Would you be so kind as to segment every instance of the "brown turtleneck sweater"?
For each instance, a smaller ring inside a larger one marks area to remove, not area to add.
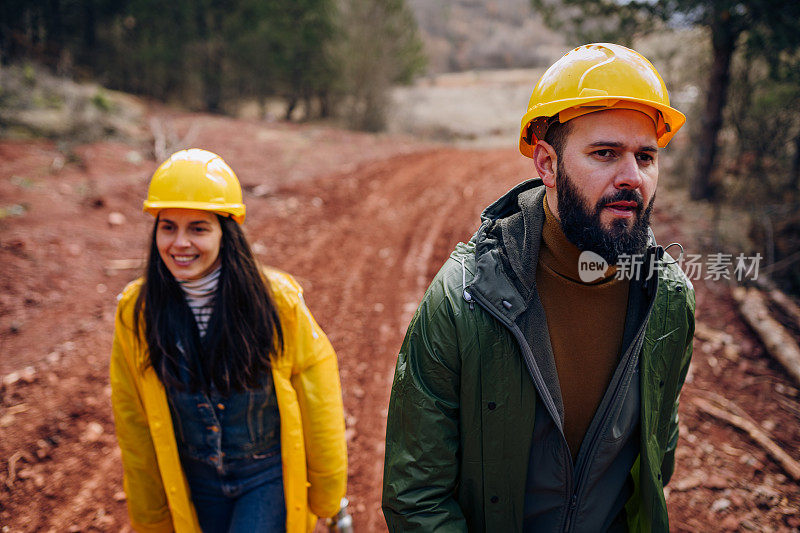
[[[630,281],[614,279],[615,268],[611,267],[602,279],[589,283],[581,282],[578,269],[580,250],[567,240],[558,221],[550,210],[545,199],[545,219],[537,268],[536,279],[539,296],[545,311],[548,329],[558,375],[564,411],[564,431],[573,459],[577,457],[582,441],[618,363],[622,347]]]

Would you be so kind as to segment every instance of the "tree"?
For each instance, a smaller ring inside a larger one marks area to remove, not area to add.
[[[377,131],[384,128],[390,88],[392,84],[407,83],[424,68],[426,61],[418,34],[416,22],[403,0],[341,0],[341,23],[346,32],[338,50],[342,71],[342,91],[348,99],[345,112],[348,121],[353,127],[369,131]]]
[[[268,2],[253,0],[243,0],[230,26],[225,31],[230,47],[230,59],[241,76],[246,79],[246,93],[280,95],[287,101],[286,119],[290,119],[298,104],[303,102],[306,116],[312,116],[312,105],[319,100],[319,114],[325,114],[328,108],[324,104],[335,83],[338,66],[332,57],[331,48],[339,34],[336,24],[337,11],[333,0],[275,0]]]
[[[0,5],[0,60],[5,63],[20,58],[34,59],[54,68],[69,68],[73,57],[79,63],[84,61],[96,45],[97,29],[107,24],[115,15],[123,10],[124,4],[110,0],[87,0],[79,1],[57,0],[4,0]]]
[[[659,21],[669,26],[695,25],[707,28],[711,36],[712,54],[705,103],[701,118],[701,130],[696,143],[696,164],[691,186],[692,199],[711,199],[715,194],[712,174],[717,157],[718,137],[722,124],[730,80],[732,58],[738,47],[743,45],[754,57],[762,57],[772,64],[783,54],[795,52],[800,45],[800,3],[793,0],[708,0],[700,2],[688,0],[623,1],[609,0],[531,0],[534,7],[542,12],[547,23],[556,28],[573,30],[581,38],[601,37],[627,42],[652,30]]]
[[[765,205],[800,200],[800,190],[797,171],[800,137],[800,56],[785,56],[779,65],[770,66],[763,58],[753,57],[749,54],[737,54],[733,61],[729,103],[726,110],[726,121],[735,133],[735,139],[728,143],[731,153],[728,158],[730,162],[729,183],[736,191],[730,191],[729,200],[744,205]]]

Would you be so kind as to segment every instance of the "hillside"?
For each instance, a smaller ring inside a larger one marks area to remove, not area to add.
[[[546,67],[565,52],[563,37],[547,28],[536,13],[531,9],[529,0],[493,0],[489,1],[459,0],[444,2],[431,2],[427,0],[406,0],[414,14],[429,58],[429,72],[434,74],[479,69],[506,69]]]

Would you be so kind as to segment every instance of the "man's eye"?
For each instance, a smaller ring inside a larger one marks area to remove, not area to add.
[[[651,162],[655,159],[654,158],[651,154],[645,153],[640,153],[642,154],[638,154],[637,158],[641,161],[646,162]]]
[[[613,157],[614,155],[614,151],[610,149],[602,149],[594,152],[594,154],[598,155],[600,157],[604,158]]]

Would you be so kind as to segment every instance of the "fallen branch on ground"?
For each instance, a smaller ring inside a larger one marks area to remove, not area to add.
[[[740,349],[733,336],[725,332],[708,327],[704,322],[697,321],[695,325],[695,339],[709,343],[710,350],[714,351],[722,349],[726,358],[732,361],[738,361],[740,354]]]
[[[149,122],[154,141],[154,148],[153,150],[156,161],[161,161],[166,158],[167,142],[162,122],[155,118],[151,118]]]
[[[779,307],[784,314],[790,319],[800,328],[800,306],[790,297],[778,289],[774,283],[766,277],[761,277],[756,282],[757,286],[768,295],[773,304]]]
[[[9,458],[8,467],[8,476],[5,482],[6,486],[11,489],[17,477],[17,471],[16,467],[19,460],[24,459],[27,463],[31,464],[34,462],[32,457],[27,451],[17,451]]]
[[[154,143],[153,153],[156,161],[160,162],[164,160],[171,154],[181,149],[187,148],[193,145],[199,129],[197,121],[192,122],[189,129],[184,137],[180,139],[172,127],[171,121],[165,125],[163,120],[156,118],[151,118],[149,123]]]
[[[800,419],[800,409],[796,404],[796,403],[784,398],[778,396],[777,399],[780,404],[789,411]]]
[[[738,407],[722,397],[716,397],[716,401],[724,405],[721,407],[714,405],[709,401],[703,398],[693,398],[691,402],[702,411],[726,422],[745,432],[770,455],[777,460],[784,470],[796,481],[800,481],[800,462],[796,461],[768,436],[764,431],[751,421],[730,411],[742,411]]]
[[[800,328],[800,307],[785,294],[779,290],[773,288],[768,294],[773,303],[780,307],[783,312],[794,321],[798,328]]]
[[[763,294],[758,289],[747,289],[739,287],[733,290],[733,296],[739,304],[739,310],[745,320],[758,335],[770,355],[781,363],[796,383],[800,385],[800,348],[792,336],[784,329],[782,325],[770,316]]]
[[[141,259],[120,259],[118,260],[109,260],[104,267],[105,272],[107,275],[111,275],[117,271],[141,269],[144,267],[144,261]]]

